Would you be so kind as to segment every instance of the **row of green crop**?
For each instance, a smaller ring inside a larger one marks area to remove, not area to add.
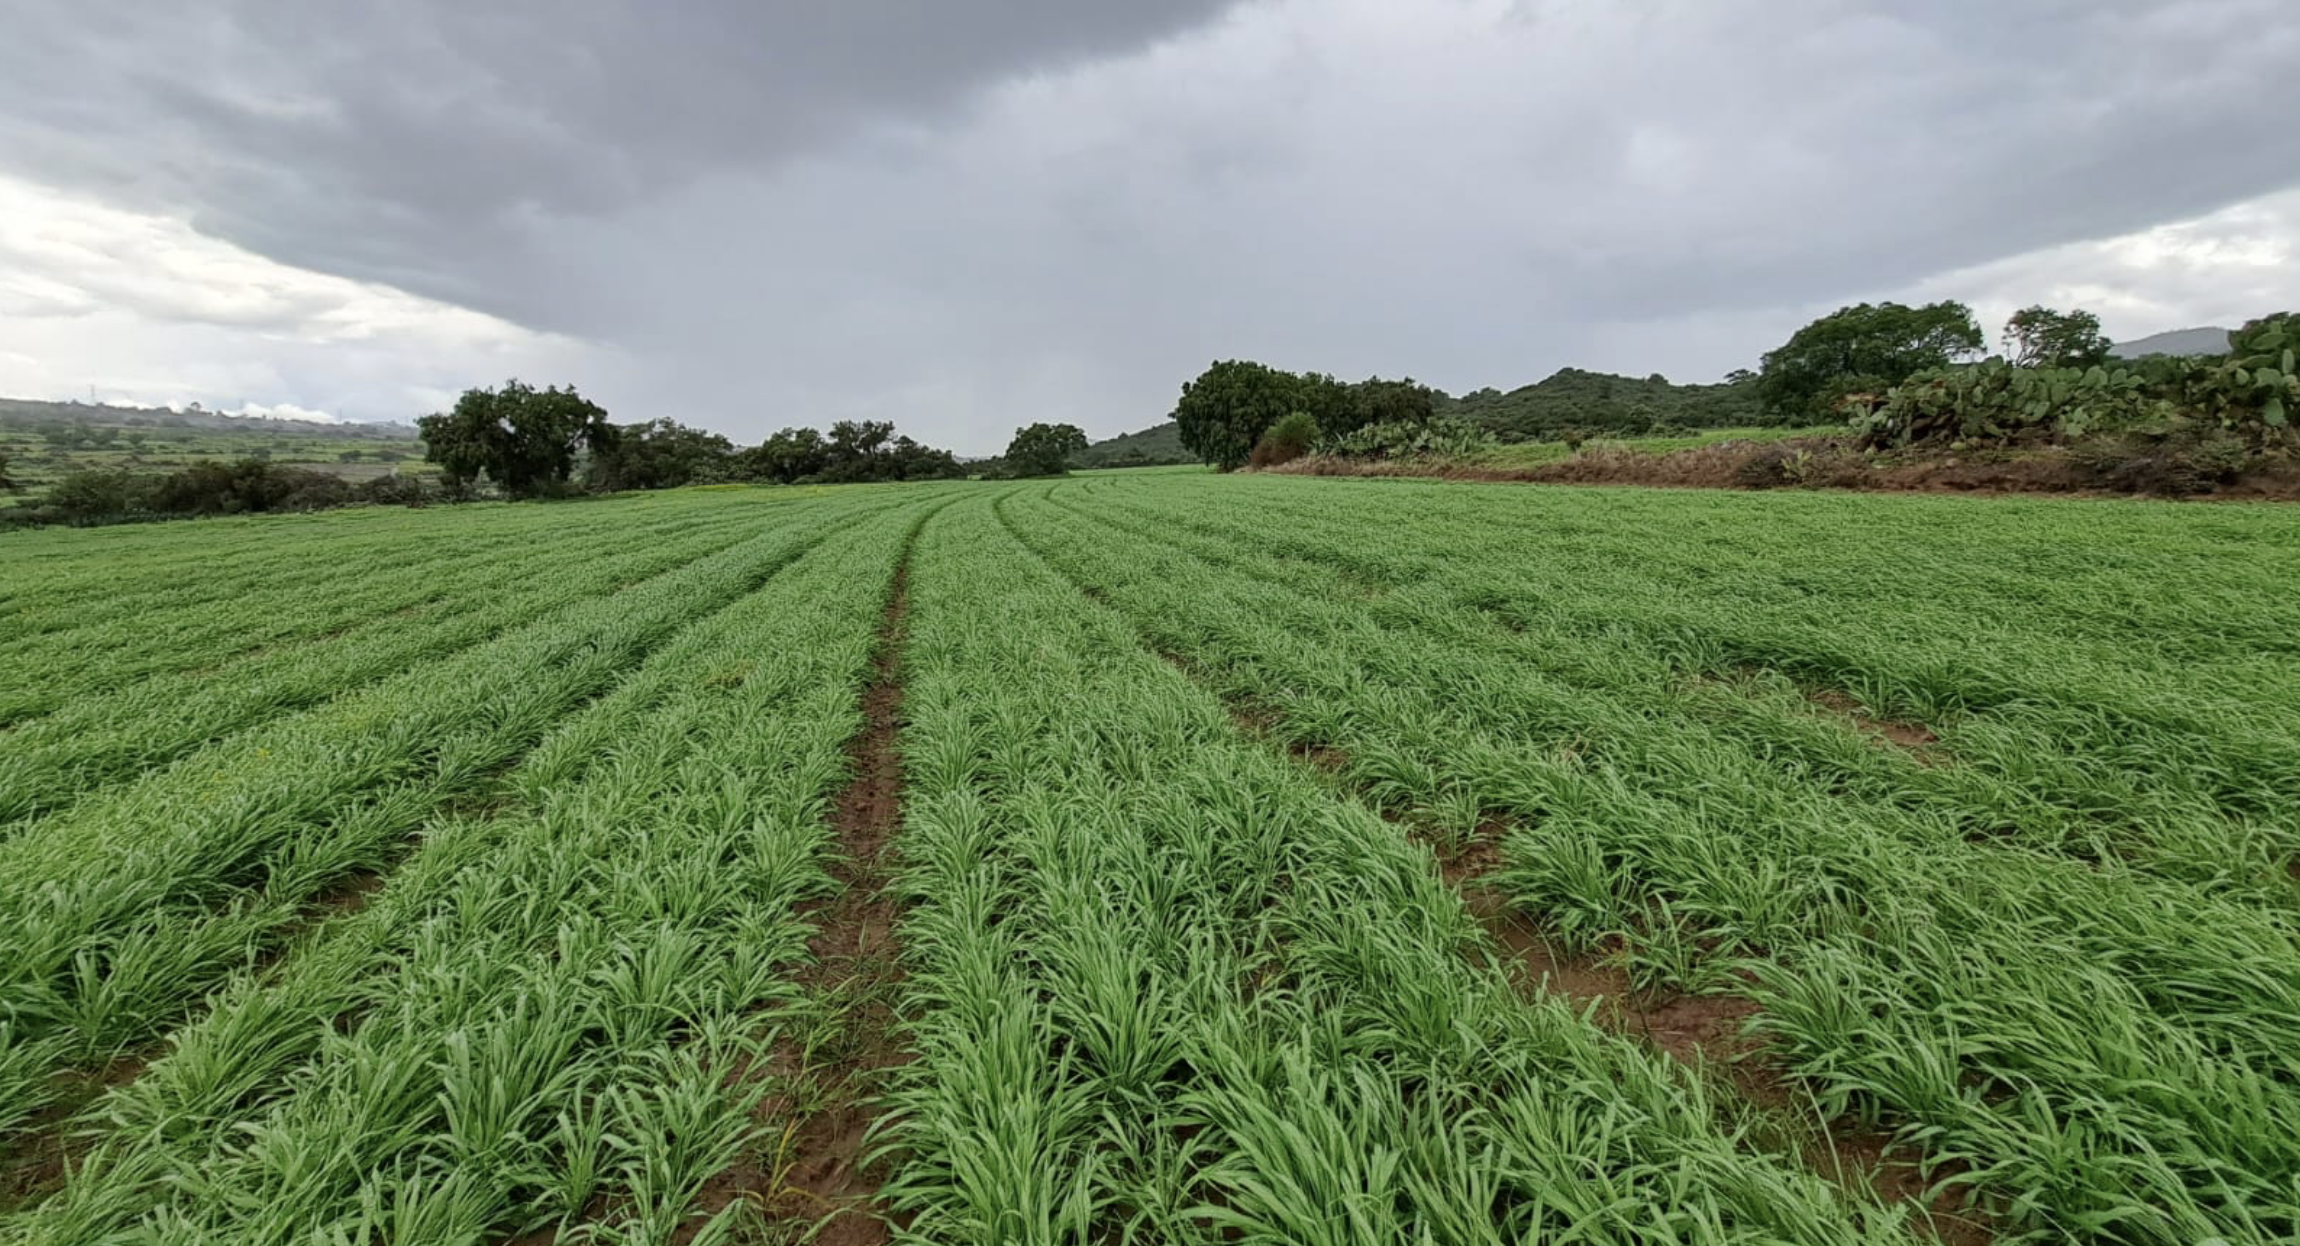
[[[187,540],[173,578],[222,593],[162,604],[140,599],[125,576],[119,596],[89,605],[76,627],[16,637],[0,648],[0,724],[13,724],[161,674],[216,672],[246,657],[364,627],[389,626],[400,612],[433,609],[518,589],[522,580],[552,568],[562,575],[586,573],[583,563],[618,545],[642,550],[663,540],[690,541],[714,530],[733,540],[747,518],[738,512],[662,516],[648,521],[570,523],[547,532],[480,525],[419,537],[412,530],[395,544],[375,549],[307,547],[289,541],[245,581],[209,575],[199,546]],[[500,578],[491,583],[483,577],[492,568]]]
[[[906,824],[897,841],[909,909],[901,927],[913,1062],[902,1067],[882,1135],[898,1166],[886,1193],[910,1240],[944,1242],[1842,1242],[1904,1240],[1893,1215],[1840,1191],[1720,1120],[1701,1083],[1661,1057],[1607,1035],[1558,1001],[1521,999],[1426,851],[1273,750],[1242,737],[1218,703],[1137,644],[1130,626],[1053,574],[998,524],[987,499],[967,499],[924,530],[914,564],[904,672]]]
[[[2187,709],[2166,700],[2147,705],[2146,714],[2189,726],[2279,703],[2300,687],[2300,669],[2268,658],[2300,658],[2300,604],[2277,589],[2300,573],[2300,535],[2284,507],[2226,506],[2199,513],[2159,505],[2104,507],[2058,500],[1999,500],[1979,509],[1947,498],[1821,496],[1784,500],[1615,489],[1588,496],[1541,489],[1494,491],[1403,481],[1339,481],[1322,497],[1277,480],[1257,480],[1223,495],[1220,514],[1262,529],[1257,548],[1298,551],[1376,585],[1401,585],[1442,573],[1536,574],[1551,595],[1519,608],[1604,635],[1623,629],[1622,607],[1657,646],[1759,646],[1790,634],[1842,669],[1814,672],[1861,678],[1914,714],[1950,713],[2036,695],[2119,704],[2122,683],[2185,675],[2193,686]],[[1138,509],[1165,522],[1218,523],[1205,499],[1210,480],[1177,479],[1152,490],[1123,480],[1093,482],[1114,507]],[[1353,543],[1326,522],[1336,503],[1411,517],[1372,546]],[[1705,596],[1727,596],[1736,607],[1723,618],[1705,609]],[[1896,669],[1864,672],[1862,657]]]
[[[148,677],[108,694],[82,692],[60,708],[10,729],[0,765],[0,829],[35,814],[66,808],[101,789],[205,746],[228,751],[231,733],[439,661],[535,619],[548,611],[668,572],[736,543],[755,529],[737,524],[665,532],[631,543],[605,532],[587,541],[564,539],[519,550],[473,554],[407,569],[351,597],[368,603],[368,623],[220,666]],[[429,608],[409,613],[386,603],[410,595],[439,599]],[[258,605],[249,610],[293,611],[288,605]]]
[[[332,552],[378,556],[437,541],[491,540],[516,533],[545,538],[568,529],[735,511],[734,499],[669,493],[560,506],[522,507],[483,503],[467,515],[454,508],[355,508],[334,514],[262,515],[202,519],[189,531],[138,525],[133,531],[100,536],[86,530],[59,528],[17,531],[5,545],[13,567],[21,568],[22,579],[0,589],[0,618],[18,622],[28,633],[66,624],[120,592],[214,597],[212,588],[182,575],[190,557],[216,578],[259,582],[266,569],[284,558],[321,561]],[[762,491],[738,496],[762,511],[805,499]]]
[[[444,802],[485,793],[492,777],[534,746],[568,713],[615,688],[648,655],[695,621],[752,593],[831,531],[851,523],[884,502],[852,500],[795,512],[786,525],[619,592],[569,605],[439,664],[240,733],[131,784],[110,788],[0,843],[0,923],[14,938],[14,954],[0,970],[0,1123],[17,1124],[46,1100],[52,1070],[100,1063],[149,1040],[182,1016],[209,987],[277,943],[332,883],[394,861],[407,836]]]
[[[796,996],[788,970],[807,954],[798,903],[829,890],[827,811],[848,770],[843,744],[859,727],[858,699],[900,546],[934,499],[914,497],[892,514],[826,504],[806,516],[841,528],[761,589],[695,621],[616,690],[555,727],[506,785],[519,804],[493,817],[432,820],[419,850],[362,910],[321,925],[273,972],[240,971],[137,1079],[101,1099],[85,1117],[98,1140],[69,1183],[41,1206],[0,1223],[0,1238],[56,1246],[80,1243],[482,1242],[534,1231],[599,1242],[725,1241],[740,1208],[700,1215],[702,1189],[754,1140],[764,1080],[765,1046]]]
[[[1356,570],[1255,553],[1273,529],[1266,518],[1240,513],[1223,557],[1197,553],[1026,494],[1007,508],[1017,533],[1226,694],[1261,706],[1293,742],[1339,747],[1351,782],[1380,799],[1466,825],[1500,814],[1517,827],[1504,842],[1515,897],[1563,941],[1585,947],[1616,939],[1646,978],[1753,997],[1775,1051],[1832,1109],[1880,1119],[1998,1203],[2008,1224],[2045,1241],[2287,1241],[2300,1220],[2300,940],[2288,898],[2258,884],[2233,891],[1974,834],[1971,824],[1836,784],[1828,770],[1776,747],[1798,736],[1817,748],[1809,720],[1781,734],[1725,731],[1663,698],[1634,655],[1612,664],[1585,645],[1558,665],[1535,579],[1564,595],[1577,569],[1544,568],[1542,545],[1528,540],[1510,560],[1462,561],[1465,572],[1489,577],[1487,610],[1465,609],[1445,584],[1371,589]],[[1408,507],[1424,495],[1392,493],[1321,499],[1320,530],[1351,550],[1397,550],[1423,538]],[[1710,534],[1690,522],[1678,533],[1646,531],[1655,557]],[[1732,616],[1741,595],[1716,588],[1696,603],[1709,616]],[[1595,633],[1626,649],[1649,643],[1638,626]],[[1176,529],[1191,500],[1177,493],[1161,500]],[[1845,727],[1839,756],[1875,748]],[[1808,528],[1794,537],[1818,548],[1831,536]],[[1798,716],[1776,697],[1774,718]]]
[[[23,578],[0,607],[16,638],[37,638],[105,622],[118,609],[156,616],[178,606],[229,602],[240,593],[272,586],[283,563],[306,568],[370,563],[400,557],[418,557],[432,541],[490,547],[523,532],[531,537],[604,518],[538,514],[501,517],[501,522],[480,526],[441,523],[432,511],[357,511],[362,523],[318,524],[306,517],[232,520],[202,524],[181,533],[155,528],[139,534],[140,540],[102,541],[87,531],[61,529],[11,535],[8,549]]]
[[[2121,530],[2084,527],[2098,511],[2053,504],[1970,513],[1929,500],[1807,499],[1771,504],[1761,524],[1742,518],[1752,507],[1680,500],[1674,513],[1615,496],[1575,511],[1575,494],[1521,502],[1457,490],[1360,495],[1369,508],[1413,507],[1413,520],[1370,548],[1334,526],[1331,505],[1314,515],[1286,494],[1233,498],[1218,522],[1201,507],[1147,505],[1114,496],[1090,509],[1138,534],[1172,540],[1216,561],[1278,554],[1272,573],[1310,591],[1339,577],[1375,594],[1362,605],[1377,616],[1403,610],[1468,636],[1492,636],[1495,621],[1522,634],[1510,644],[1552,678],[1658,714],[1694,714],[1776,760],[1864,796],[1954,820],[1972,832],[2282,897],[2300,842],[2300,780],[2282,760],[2300,747],[2300,727],[2282,707],[2300,698],[2300,677],[2262,652],[2286,621],[2300,633],[2300,616],[2280,593],[2273,525],[2214,546],[2174,511],[2128,507]],[[1963,765],[1938,768],[1860,748],[1795,709],[1802,689],[1783,672],[1933,725]],[[1846,520],[1905,509],[1952,558],[1903,563],[1892,546],[1835,535]],[[2132,581],[2164,584],[2166,597],[2193,603],[2150,620],[2160,642],[2136,647],[2098,599]],[[2065,558],[2072,572],[2007,579],[1995,566],[2033,563],[2039,550]],[[2109,540],[2149,554],[2107,552],[2114,575],[2074,574]],[[1576,531],[1603,514],[1618,522]],[[2207,517],[2207,534],[2231,526]]]

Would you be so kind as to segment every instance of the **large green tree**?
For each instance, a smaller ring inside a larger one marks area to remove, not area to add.
[[[1075,458],[1085,452],[1089,443],[1082,430],[1073,424],[1049,424],[1040,422],[1016,430],[1004,457],[1009,474],[1019,477],[1051,476],[1063,474]]]
[[[2110,339],[2102,333],[2098,316],[2082,309],[2064,312],[2037,305],[2017,311],[2007,322],[2002,339],[2009,362],[2021,367],[2086,368],[2105,362],[2114,346]]]
[[[759,446],[743,452],[740,457],[742,474],[749,479],[788,484],[819,474],[828,464],[827,447],[821,433],[811,428],[785,428],[775,433]]]
[[[589,474],[593,487],[609,491],[673,488],[688,484],[723,479],[732,469],[733,444],[723,435],[687,426],[663,417],[649,422],[619,426],[613,444],[592,456]]]
[[[1798,330],[1784,345],[1762,356],[1758,393],[1769,410],[1781,415],[1826,418],[1838,398],[1857,389],[1889,387],[1924,369],[1943,367],[1959,358],[1978,354],[1985,346],[1984,334],[1966,304],[1947,300],[1915,308],[1892,302],[1845,307]]]
[[[1422,426],[1431,423],[1442,396],[1436,391],[1411,379],[1386,380],[1376,376],[1351,386],[1352,405],[1349,427],[1341,427],[1322,421],[1322,431],[1330,435],[1345,433],[1368,424],[1404,424]]]
[[[830,427],[826,450],[833,465],[846,466],[875,457],[885,452],[896,429],[891,421],[850,421],[838,421]]]
[[[440,465],[450,490],[461,492],[485,474],[513,497],[532,497],[566,486],[580,452],[610,453],[619,436],[603,408],[581,397],[573,387],[538,390],[513,379],[497,390],[467,389],[451,411],[422,417],[417,421],[428,461]]]
[[[1244,465],[1260,436],[1289,412],[1300,409],[1301,377],[1251,361],[1217,361],[1195,380],[1185,383],[1173,415],[1184,446],[1201,459],[1227,472]]]

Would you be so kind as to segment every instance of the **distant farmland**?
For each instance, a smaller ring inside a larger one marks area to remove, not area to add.
[[[1480,486],[1171,470],[1027,482],[686,490],[565,505],[384,509],[0,537],[0,1121],[7,1138],[0,1239],[32,1243],[667,1241],[1198,1242],[2291,1242],[2300,1229],[2300,511],[2268,506]]]
[[[37,501],[62,477],[75,472],[124,470],[155,475],[207,463],[227,463],[250,458],[332,474],[357,482],[395,473],[430,474],[436,470],[424,461],[424,447],[411,426],[391,424],[330,424],[224,416],[212,413],[0,399],[0,456],[7,460],[6,474],[24,500]]]

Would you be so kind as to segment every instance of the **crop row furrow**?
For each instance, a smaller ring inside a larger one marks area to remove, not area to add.
[[[2262,660],[2267,640],[2300,634],[2300,611],[2258,590],[2300,573],[2300,557],[2257,541],[2234,563],[2225,549],[2150,532],[2143,557],[2106,547],[2143,538],[2115,530],[2139,518],[2134,512],[2046,505],[2013,517],[1920,499],[1876,499],[1877,510],[1905,506],[1946,551],[1912,560],[1902,542],[1837,539],[1833,532],[1767,533],[1721,503],[1714,515],[1662,515],[1634,490],[1615,499],[1621,509],[1685,529],[1686,540],[1665,544],[1645,540],[1632,514],[1618,523],[1593,523],[1585,513],[1528,527],[1493,523],[1492,505],[1446,508],[1441,498],[1391,491],[1385,505],[1364,506],[1361,531],[1336,524],[1332,505],[1296,497],[1244,497],[1216,510],[1162,498],[1162,523],[1277,550],[1391,584],[1444,581],[1471,603],[1561,635],[1629,633],[1685,671],[1716,672],[1770,666],[1820,686],[1849,689],[1882,711],[1932,722],[1975,710],[2050,711],[2065,707],[2029,744],[2082,755],[2097,748],[2148,774],[2180,773],[2241,810],[2294,804],[2288,768],[2273,764],[2300,743],[2288,716],[2261,711],[2300,698],[2300,665]],[[2086,624],[2107,598],[2117,626],[2105,632]],[[1381,510],[1410,505],[1410,523],[1382,523]],[[2134,594],[2134,562],[2145,556],[2148,593]],[[2092,540],[2070,529],[2080,519],[2105,529]],[[2125,626],[2138,617],[2149,622],[2140,638]],[[1448,524],[1444,509],[1467,512]]]
[[[365,908],[329,925],[271,975],[242,972],[141,1077],[97,1105],[104,1136],[60,1193],[6,1225],[13,1239],[46,1243],[364,1240],[494,1240],[554,1228],[594,1241],[721,1240],[744,1206],[705,1212],[705,1187],[757,1141],[753,1111],[770,1084],[734,1075],[760,1061],[777,1019],[796,1002],[789,971],[807,955],[800,902],[828,891],[826,813],[844,774],[877,617],[904,527],[916,518],[846,510],[842,528],[766,585],[687,630],[646,666],[657,695],[620,698],[611,739],[597,734],[608,700],[562,728],[521,768],[545,771],[512,786],[538,803],[494,818],[435,821],[422,847]]]
[[[1340,745],[1367,791],[1467,827],[1499,811],[1524,824],[1508,842],[1509,884],[1529,910],[1577,946],[1620,938],[1649,977],[1750,996],[1779,1053],[1835,1113],[1888,1112],[1936,1159],[1969,1164],[1968,1179],[2019,1207],[2037,1232],[2152,1242],[2201,1233],[2271,1241],[2291,1217],[2295,1097],[2290,1053],[2300,1041],[2300,981],[2292,929],[2281,917],[2159,879],[2084,870],[2033,854],[1990,848],[1804,790],[1682,737],[1679,723],[1601,714],[1583,698],[1543,700],[1539,684],[1443,644],[1382,628],[1363,606],[1316,600],[1175,552],[1098,533],[1072,515],[1048,523],[1024,505],[1016,529],[1060,567],[1096,588],[1163,646],[1188,655],[1226,691],[1270,708],[1296,741]],[[2143,1067],[2163,1091],[2135,1096]],[[2147,1189],[2150,1206],[2134,1210],[2131,1189]],[[2070,1148],[2088,1165],[2071,1180]],[[1746,962],[1756,982],[1728,971]]]
[[[1011,539],[985,504],[962,505],[922,539],[912,593],[907,768],[911,797],[900,845],[911,909],[903,924],[910,1022],[919,1057],[901,1077],[888,1141],[901,1147],[892,1200],[919,1239],[977,1242],[1127,1238],[1166,1241],[1517,1241],[1572,1230],[1588,1241],[1884,1241],[1898,1236],[1892,1218],[1720,1132],[1698,1082],[1556,1005],[1526,1005],[1501,976],[1462,959],[1481,935],[1420,848],[1233,730],[1226,714]]]
[[[13,934],[20,954],[0,971],[0,1011],[8,1021],[0,1062],[13,1076],[0,1085],[0,1120],[20,1121],[46,1093],[40,1066],[97,1063],[161,1031],[213,983],[260,954],[332,881],[386,864],[435,807],[479,788],[542,739],[560,717],[608,690],[688,621],[742,598],[818,541],[843,516],[832,514],[750,541],[604,599],[568,607],[445,663],[242,737],[234,758],[197,754],[145,780],[33,825],[0,846],[0,926]]]
[[[1115,521],[1099,507],[1101,521],[1309,591],[1333,592],[1336,579],[1366,575],[1367,559],[1384,561],[1378,582],[1400,585],[1370,609],[1464,644],[1502,650],[1587,694],[1633,698],[1647,714],[1692,708],[1719,729],[1820,781],[1851,785],[1860,795],[1958,819],[1976,834],[2013,834],[2026,842],[2283,898],[2285,871],[2300,854],[2300,785],[2281,761],[2300,741],[2257,710],[2214,718],[2207,730],[2188,708],[2167,726],[2137,707],[2103,713],[2100,699],[2054,700],[2036,689],[1974,698],[1989,707],[1948,709],[1943,695],[1912,703],[1900,675],[1879,676],[1871,660],[1821,659],[1814,642],[1769,629],[1758,642],[1722,639],[1725,610],[1702,611],[1699,625],[1646,618],[1631,608],[1650,588],[1594,595],[1547,559],[1531,577],[1468,542],[1468,547],[1400,569],[1395,542],[1273,535],[1249,516],[1149,515],[1137,508]],[[1738,705],[1718,691],[1778,690],[1788,673],[1798,694],[1847,690],[1889,715],[1896,707],[1936,726],[1957,766],[1926,768],[1873,748],[1857,748],[1810,714],[1783,714],[1799,696]],[[1978,672],[1968,663],[1954,684],[1970,693]],[[1272,556],[1272,547],[1302,549],[1304,557]],[[1562,607],[1560,597],[1592,602],[1590,609]],[[1504,625],[1480,634],[1480,613]],[[1740,674],[1753,666],[1764,678],[1754,685]],[[2149,684],[2127,680],[2123,692]]]
[[[443,660],[563,606],[663,575],[745,539],[739,532],[698,539],[670,537],[624,552],[559,549],[552,557],[581,559],[581,565],[562,573],[522,575],[517,565],[477,564],[462,575],[438,577],[452,605],[419,618],[388,618],[313,645],[279,651],[220,672],[149,679],[123,692],[88,699],[17,728],[0,763],[0,830],[29,817],[51,815],[112,785],[202,747],[230,748],[229,734],[250,724],[266,724],[320,702],[354,695],[368,685]]]
[[[284,559],[271,571],[274,582],[170,611],[141,611],[126,603],[115,604],[103,623],[73,633],[73,642],[38,645],[0,660],[0,721],[14,731],[61,708],[83,709],[91,698],[148,684],[154,677],[238,680],[250,663],[300,644],[327,643],[347,633],[389,626],[401,612],[420,612],[441,602],[457,604],[494,595],[550,568],[617,550],[651,551],[664,542],[690,546],[711,538],[731,544],[748,525],[741,516],[725,516],[706,523],[671,520],[621,531],[602,526],[555,531],[539,541],[534,534],[508,533],[488,542],[454,541],[420,544],[396,557],[361,561],[347,551],[347,560],[306,568]]]

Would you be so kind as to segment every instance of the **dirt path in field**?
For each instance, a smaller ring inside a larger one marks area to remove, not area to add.
[[[705,1188],[700,1205],[712,1212],[737,1199],[750,1199],[770,1223],[821,1246],[873,1246],[890,1240],[877,1195],[883,1173],[868,1162],[868,1128],[877,1115],[869,1100],[881,1089],[885,1072],[912,1058],[899,1035],[894,1002],[902,976],[895,930],[902,906],[887,892],[892,870],[887,848],[901,824],[903,785],[898,740],[903,702],[900,654],[909,602],[909,575],[915,528],[899,557],[862,702],[864,728],[848,745],[854,776],[836,802],[833,823],[839,846],[828,871],[839,885],[838,895],[800,910],[818,929],[809,942],[812,961],[792,976],[821,1014],[819,1026],[802,1017],[772,1051],[767,1072],[778,1088],[760,1105],[760,1124],[769,1132],[762,1148]]]

